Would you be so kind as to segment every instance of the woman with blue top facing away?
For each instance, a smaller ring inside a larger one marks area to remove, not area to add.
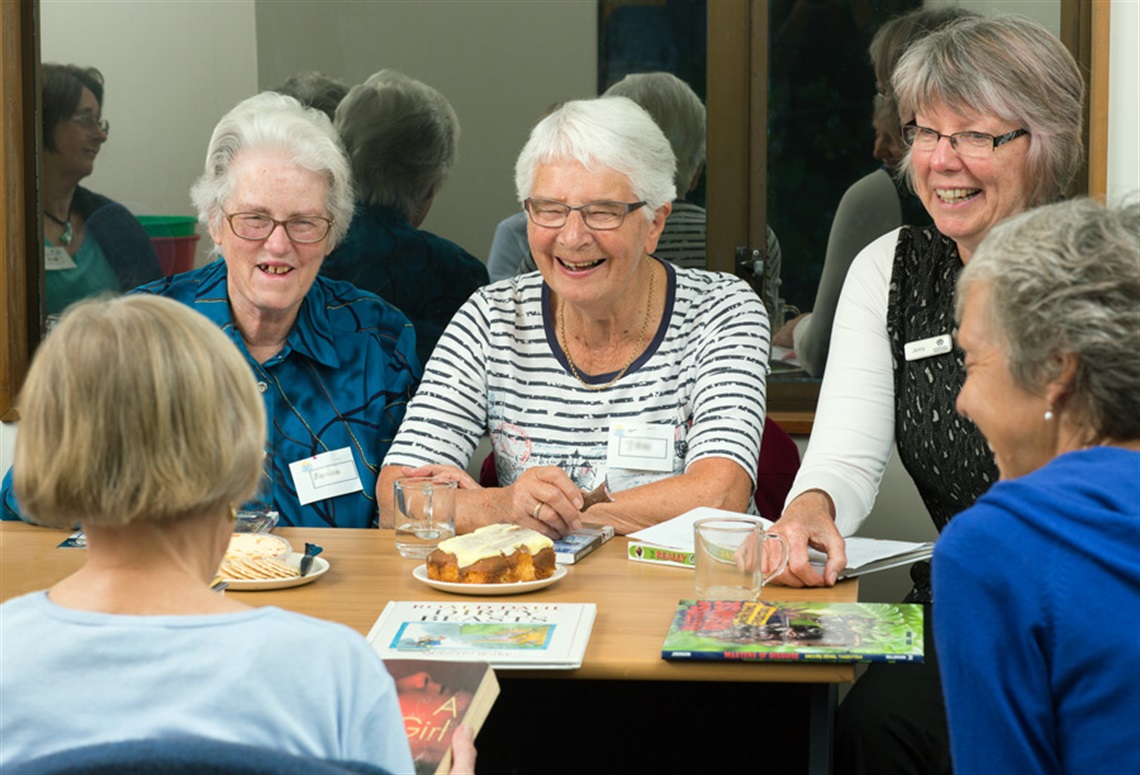
[[[321,262],[345,232],[352,213],[353,194],[348,162],[329,119],[317,110],[304,108],[293,98],[265,92],[243,101],[220,120],[210,141],[204,173],[191,192],[202,223],[207,226],[220,258],[203,267],[146,285],[136,291],[167,296],[189,305],[218,325],[237,346],[255,376],[270,419],[261,487],[247,507],[278,510],[282,525],[365,528],[377,524],[375,489],[380,466],[420,376],[413,329],[403,314],[384,301],[347,283],[318,277]],[[5,487],[4,509],[7,519],[19,514],[11,490]]]
[[[937,543],[933,562],[934,622],[949,723],[955,773],[1140,772],[1140,644],[1140,441],[1140,203],[1113,210],[1087,199],[1032,210],[993,229],[958,280],[959,343],[965,353],[966,379],[957,401],[958,410],[978,426],[991,446],[1002,480],[949,524]]]
[[[392,677],[363,638],[349,628],[267,606],[253,608],[210,589],[233,530],[233,507],[259,487],[266,430],[266,409],[244,358],[224,331],[184,305],[161,297],[132,296],[74,304],[37,351],[19,401],[21,415],[15,488],[32,519],[47,526],[66,528],[79,521],[88,536],[84,566],[48,589],[8,600],[0,608],[0,771],[41,771],[28,761],[60,752],[107,743],[194,738],[208,751],[212,742],[238,743],[316,759],[364,762],[391,772],[412,772],[413,764]],[[303,681],[283,678],[303,670]]]

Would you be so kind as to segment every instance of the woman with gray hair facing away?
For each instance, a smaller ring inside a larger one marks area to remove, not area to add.
[[[1134,636],[1140,629],[1140,203],[1113,210],[1085,199],[1039,208],[995,227],[958,278],[958,342],[965,353],[966,377],[956,408],[980,429],[991,446],[1002,479],[943,531],[934,555],[935,631],[946,698],[954,771],[961,773],[990,772],[1140,772],[1140,668]]]
[[[741,511],[751,510],[763,420],[769,326],[759,297],[742,281],[726,274],[680,269],[652,257],[675,195],[673,152],[650,115],[625,97],[568,102],[536,125],[516,164],[516,189],[530,220],[528,237],[539,270],[482,288],[460,309],[444,334],[383,468],[380,489],[382,523],[393,520],[391,482],[408,471],[447,475],[461,482],[456,499],[456,528],[461,533],[498,521],[516,523],[555,537],[577,528],[591,493],[590,521],[612,524],[623,534],[702,505]],[[482,488],[463,472],[484,433],[492,438],[498,486]],[[656,449],[662,456],[651,465],[611,444],[618,437]]]
[[[954,412],[954,400],[963,381],[964,354],[954,346],[954,282],[990,229],[1005,218],[1062,196],[1082,161],[1081,112],[1084,88],[1076,63],[1059,40],[1039,24],[1019,16],[1001,15],[960,19],[912,43],[900,60],[891,79],[909,149],[900,166],[935,222],[931,228],[901,227],[872,242],[853,261],[840,297],[811,440],[782,515],[773,529],[789,538],[792,560],[780,580],[795,587],[832,584],[846,564],[844,537],[855,532],[870,511],[893,444],[939,531],[998,479],[992,455],[978,430]],[[925,662],[915,666],[871,666],[846,697],[837,717],[837,763],[840,772],[942,771],[950,767],[935,650],[928,632]],[[931,603],[928,563],[912,567],[915,586],[907,600]],[[823,574],[812,568],[806,551],[809,545],[827,553]]]
[[[48,589],[14,598],[0,606],[0,769],[14,771],[33,758],[103,743],[194,737],[205,752],[216,742],[239,743],[297,756],[368,763],[392,772],[412,772],[413,766],[394,682],[365,640],[348,628],[271,607],[251,607],[210,589],[232,533],[234,507],[257,491],[261,476],[267,417],[256,379],[228,334],[204,316],[170,299],[138,295],[73,305],[37,351],[21,395],[15,488],[31,517],[46,526],[69,529],[78,521],[88,537],[85,565]],[[308,760],[308,772],[331,771],[320,762]],[[304,670],[304,681],[280,680],[296,670]],[[465,738],[456,752],[472,753]]]
[[[460,124],[449,101],[434,88],[394,70],[382,70],[351,90],[338,107],[335,124],[348,153],[357,190],[356,211],[347,237],[329,256],[321,269],[324,276],[346,281],[380,296],[403,310],[415,327],[419,359],[426,364],[446,324],[472,292],[489,281],[485,265],[454,242],[420,229],[435,198],[456,161]]]

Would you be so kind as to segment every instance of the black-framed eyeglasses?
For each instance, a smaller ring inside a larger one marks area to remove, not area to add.
[[[588,203],[578,206],[572,206],[552,200],[527,198],[524,202],[524,207],[533,223],[543,228],[560,228],[565,225],[572,211],[578,211],[586,226],[594,230],[612,230],[621,226],[627,214],[646,205],[645,201],[629,203],[606,201]]]
[[[105,119],[97,119],[89,113],[80,113],[71,117],[70,121],[76,124],[89,133],[93,133],[98,129],[105,135],[109,134],[109,121]]]
[[[1022,128],[997,136],[982,132],[966,131],[949,134],[942,134],[930,128],[911,123],[901,126],[903,140],[907,145],[920,152],[930,152],[934,150],[942,138],[949,138],[952,147],[959,155],[976,158],[988,156],[999,147],[1013,140],[1030,134],[1028,129]]]
[[[299,244],[308,244],[320,242],[325,239],[334,223],[333,219],[317,216],[296,217],[285,220],[276,220],[262,213],[241,212],[224,215],[234,234],[239,238],[252,241],[262,241],[268,239],[275,229],[279,226],[283,227],[290,240]]]

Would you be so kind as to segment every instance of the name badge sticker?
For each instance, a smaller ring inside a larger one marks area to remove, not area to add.
[[[671,473],[674,469],[674,429],[671,425],[614,423],[609,431],[607,468],[626,469]]]
[[[313,502],[364,490],[349,446],[293,462],[289,466],[300,504],[305,505]]]
[[[44,251],[45,257],[45,271],[58,271],[77,268],[77,265],[71,255],[68,253],[66,248],[58,246],[46,246]]]
[[[904,356],[906,361],[913,361],[932,357],[950,352],[952,348],[952,337],[949,333],[907,343],[904,346]]]

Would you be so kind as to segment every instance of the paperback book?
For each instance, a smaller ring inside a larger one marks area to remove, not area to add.
[[[923,607],[918,604],[811,602],[790,602],[681,600],[662,648],[662,657],[669,660],[793,661],[817,662],[923,662]]]
[[[592,552],[614,537],[614,526],[589,523],[583,523],[581,528],[559,539],[554,541],[554,547],[556,562],[560,564],[573,564]]]
[[[574,669],[581,665],[596,613],[596,606],[591,603],[530,603],[394,601],[388,603],[369,633],[368,641],[383,659],[410,658],[436,660],[481,661],[503,669]]]
[[[705,507],[699,507],[672,519],[630,534],[628,548],[630,560],[693,568],[694,541],[693,525],[697,520],[707,518],[738,518],[746,515]],[[933,552],[933,542],[909,542],[861,537],[849,537],[844,540],[848,566],[837,576],[840,580],[916,562],[930,557]],[[821,573],[826,562],[826,555],[814,549],[808,548],[809,560]],[[765,529],[769,529],[773,523],[762,518],[757,518]]]
[[[451,767],[451,740],[455,730],[461,724],[466,724],[476,736],[499,693],[499,686],[493,670],[486,662],[450,662],[410,659],[388,659],[385,663],[396,684],[399,701],[417,775],[431,775],[449,772]]]

